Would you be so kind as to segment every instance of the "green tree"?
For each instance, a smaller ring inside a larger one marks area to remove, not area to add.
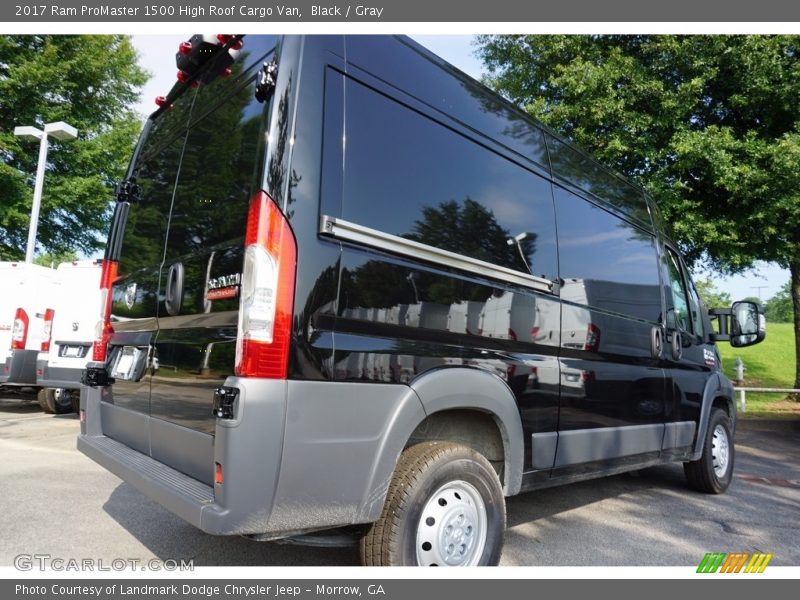
[[[765,305],[765,313],[768,322],[792,322],[792,315],[791,282],[787,282],[772,298],[768,299]]]
[[[33,262],[38,265],[53,268],[64,262],[69,262],[78,260],[78,256],[76,252],[72,250],[56,253],[50,252],[46,252],[35,257]]]
[[[478,52],[490,72],[486,82],[529,113],[592,152],[596,157],[641,184],[657,200],[687,259],[729,273],[741,272],[758,260],[772,261],[790,269],[796,343],[800,359],[800,168],[800,62],[798,55],[800,36],[621,36],[479,36]],[[800,387],[800,363],[798,359],[795,385]]]
[[[137,65],[137,55],[127,36],[52,35],[0,36],[0,260],[24,257],[39,146],[12,135],[15,125],[32,125],[41,128],[45,123],[64,120],[78,129],[79,139],[61,143],[51,137],[37,238],[37,248],[57,254],[72,250],[90,252],[102,247],[110,212],[110,200],[114,183],[123,176],[141,122],[129,106],[139,98],[139,90],[148,75]]]
[[[717,289],[712,279],[709,277],[701,280],[699,279],[694,282],[697,291],[704,305],[708,308],[721,308],[730,307],[732,303],[731,296],[726,292],[721,291]]]

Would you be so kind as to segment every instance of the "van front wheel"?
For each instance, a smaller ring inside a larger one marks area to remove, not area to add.
[[[724,493],[732,481],[735,457],[733,437],[731,433],[731,420],[723,410],[714,407],[711,412],[701,457],[695,461],[684,463],[685,474],[691,487],[702,492],[714,494]]]
[[[423,566],[469,566],[498,564],[502,548],[505,525],[505,503],[499,479],[491,465],[481,454],[466,446],[447,442],[425,442],[407,448],[401,455],[391,482],[381,516],[369,529],[360,542],[361,561],[366,566],[418,565]]]

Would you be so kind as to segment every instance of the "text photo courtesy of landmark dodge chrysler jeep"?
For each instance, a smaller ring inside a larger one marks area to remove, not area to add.
[[[715,342],[749,345],[765,337],[762,308],[747,301],[710,314],[701,304],[682,259],[668,238],[653,201],[643,192],[408,38],[384,36],[196,36],[181,45],[176,58],[182,76],[147,121],[118,195],[100,283],[106,299],[82,393],[79,450],[204,532],[272,540],[337,529],[358,536],[364,565],[491,565],[499,562],[505,527],[505,498],[525,491],[674,461],[683,463],[692,488],[717,494],[726,490],[733,474],[735,411],[732,386],[720,371]]]

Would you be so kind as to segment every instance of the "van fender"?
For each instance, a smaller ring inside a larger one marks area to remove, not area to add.
[[[485,412],[492,416],[500,431],[504,448],[504,496],[511,496],[520,492],[524,460],[524,439],[519,409],[514,394],[505,382],[493,373],[475,368],[449,367],[429,372],[412,381],[410,385],[420,399],[427,416],[444,410],[461,409],[471,409]]]
[[[725,377],[719,373],[714,373],[707,381],[704,388],[699,422],[697,429],[697,434],[691,460],[697,460],[701,458],[703,451],[703,445],[708,427],[712,405],[715,399],[721,397],[725,399],[728,405],[728,412],[732,416],[731,420],[735,432],[736,418],[736,414],[734,398],[734,391],[732,383]]]
[[[453,409],[471,409],[485,412],[493,417],[499,428],[504,445],[505,473],[504,494],[511,497],[520,491],[524,457],[524,447],[521,421],[514,395],[506,384],[498,377],[485,371],[469,368],[450,367],[427,372],[410,383],[407,392],[389,419],[376,451],[365,494],[358,511],[358,522],[368,522],[376,520],[380,515],[389,485],[399,458],[412,434],[425,418],[437,412]]]

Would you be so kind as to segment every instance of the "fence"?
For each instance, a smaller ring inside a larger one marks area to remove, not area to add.
[[[777,393],[790,394],[794,393],[796,394],[800,393],[800,389],[787,389],[777,388],[755,387],[749,387],[745,388],[741,387],[736,387],[733,389],[739,393],[739,399],[740,409],[742,412],[746,412],[746,392],[773,393]]]

